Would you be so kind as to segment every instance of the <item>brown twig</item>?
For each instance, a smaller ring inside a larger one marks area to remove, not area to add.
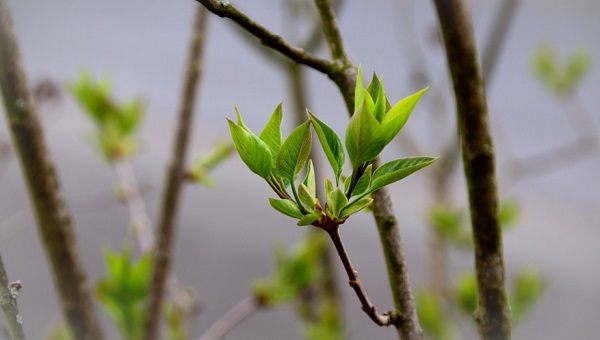
[[[363,310],[378,326],[388,326],[396,323],[399,319],[397,314],[393,312],[388,312],[384,314],[378,313],[376,308],[369,299],[360,281],[357,270],[353,266],[347,253],[339,233],[339,226],[328,229],[323,228],[329,235],[344,266],[349,280],[349,284],[354,290],[361,304]]]
[[[28,186],[31,201],[35,209],[40,233],[52,268],[55,286],[58,290],[64,315],[74,334],[77,339],[102,339],[102,335],[97,319],[83,266],[80,261],[70,217],[62,196],[52,161],[47,149],[33,99],[28,87],[25,73],[23,69],[17,44],[11,25],[12,21],[4,0],[0,0],[0,85],[2,90],[7,118],[12,132],[14,142]]]
[[[19,313],[17,305],[17,299],[21,285],[21,281],[8,282],[8,279],[1,256],[0,257],[0,306],[4,312],[7,323],[7,327],[9,331],[12,340],[26,340],[22,326],[23,322],[22,317]]]
[[[434,0],[445,43],[448,65],[453,81],[462,146],[464,168],[468,188],[475,249],[475,258],[479,297],[479,306],[476,316],[480,333],[483,339],[509,339],[511,334],[510,319],[510,309],[506,295],[502,237],[498,216],[498,197],[495,170],[494,149],[489,127],[485,90],[477,56],[472,25],[466,6],[461,0]]]
[[[208,19],[207,11],[202,6],[197,6],[193,26],[193,32],[189,48],[189,53],[187,61],[176,133],[166,179],[162,200],[152,277],[150,285],[150,295],[144,329],[144,339],[150,340],[158,338],[160,327],[159,319],[163,296],[171,262],[172,247],[175,231],[175,219],[180,196],[181,186],[184,180],[186,156],[190,132],[193,120],[193,115],[199,78],[201,74],[201,64],[203,55],[206,26]]]
[[[497,64],[497,60],[500,55],[500,52],[514,16],[519,0],[505,0],[500,2],[500,7],[494,20],[490,35],[486,41],[482,56],[481,66],[483,78],[489,86],[492,76]]]

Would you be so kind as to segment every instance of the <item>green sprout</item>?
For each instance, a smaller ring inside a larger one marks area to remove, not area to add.
[[[228,121],[233,142],[242,160],[250,170],[265,180],[279,198],[269,198],[270,205],[276,210],[298,220],[298,226],[311,225],[328,230],[334,229],[346,221],[348,217],[368,207],[372,201],[370,194],[381,188],[400,180],[434,162],[437,158],[425,157],[404,158],[388,162],[375,169],[373,161],[394,138],[404,126],[416,104],[427,88],[405,98],[393,106],[390,105],[385,93],[382,80],[374,75],[370,84],[363,89],[362,73],[359,66],[356,85],[355,111],[347,126],[345,138],[345,147],[333,129],[307,110],[309,119],[296,128],[284,139],[281,132],[283,113],[280,103],[259,135],[254,134],[244,123],[239,112],[235,107],[237,122]],[[316,196],[316,188],[314,168],[309,157],[312,144],[311,125],[314,130],[335,176],[333,181],[325,177],[325,195],[327,202],[323,205]],[[341,180],[347,151],[352,167],[351,175]],[[306,168],[305,178],[298,182],[298,175]]]

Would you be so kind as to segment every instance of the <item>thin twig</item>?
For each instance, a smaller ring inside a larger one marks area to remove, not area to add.
[[[117,175],[121,189],[124,190],[125,199],[129,210],[130,218],[135,237],[138,243],[139,248],[143,253],[150,251],[154,248],[155,242],[154,235],[151,229],[150,222],[145,203],[141,195],[137,179],[129,159],[124,159],[112,163],[114,169]]]
[[[321,16],[321,20],[324,24],[323,25],[324,34],[330,48],[333,59],[347,64],[349,60],[343,45],[343,41],[341,36],[333,6],[330,0],[316,0],[315,2]]]
[[[221,17],[225,17],[231,19],[253,35],[260,39],[261,43],[278,51],[294,61],[308,66],[325,74],[330,75],[331,71],[334,67],[335,63],[331,61],[319,58],[298,47],[292,45],[288,43],[280,36],[270,31],[254,21],[230,3],[226,1],[206,0],[196,0],[201,3],[211,12]]]
[[[257,311],[263,306],[253,297],[247,297],[231,309],[218,320],[214,322],[198,340],[217,340],[221,338],[232,329]]]
[[[1,256],[0,257],[0,306],[4,312],[7,323],[7,327],[9,331],[12,340],[26,340],[22,326],[23,322],[22,317],[19,313],[17,306],[17,298],[19,294],[19,290],[21,289],[21,283],[19,280],[9,283],[8,279]]]
[[[478,63],[473,30],[469,14],[465,4],[460,0],[434,0],[445,43],[448,65],[452,78],[456,100],[459,128],[461,136],[464,168],[468,188],[475,249],[475,258],[479,297],[479,306],[476,316],[480,333],[483,339],[509,339],[511,334],[510,317],[510,309],[506,295],[502,237],[498,216],[498,197],[495,170],[494,149],[489,127],[486,97],[480,67]]]
[[[339,226],[326,230],[330,237],[343,264],[349,280],[349,284],[354,290],[361,304],[363,310],[378,326],[388,326],[395,323],[399,320],[394,312],[388,312],[384,314],[378,313],[376,308],[369,299],[360,281],[358,273],[352,264],[345,248],[339,233]]]
[[[208,19],[208,12],[201,6],[197,6],[194,19],[193,30],[186,67],[182,92],[176,133],[166,180],[162,200],[152,278],[150,285],[150,298],[148,304],[148,310],[144,327],[144,339],[150,340],[158,338],[160,326],[159,319],[164,290],[168,276],[172,252],[172,247],[175,231],[175,219],[180,196],[181,187],[184,180],[186,156],[190,132],[193,120],[193,115],[198,85],[201,74],[201,68],[205,37],[206,26]]]
[[[3,95],[7,120],[10,126],[15,146],[21,162],[23,172],[27,183],[32,204],[35,208],[40,234],[52,268],[55,286],[58,290],[65,319],[68,323],[77,339],[103,339],[85,274],[77,248],[70,217],[62,196],[53,164],[45,142],[42,129],[32,95],[27,86],[27,78],[23,68],[8,9],[4,0],[0,0],[0,84]]]

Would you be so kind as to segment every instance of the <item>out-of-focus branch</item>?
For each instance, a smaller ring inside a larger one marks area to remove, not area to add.
[[[253,297],[247,297],[231,309],[218,320],[212,324],[202,336],[197,340],[216,340],[220,339],[232,329],[257,311],[263,306]]]
[[[185,176],[185,164],[189,137],[193,119],[193,115],[201,70],[206,28],[208,19],[208,12],[201,6],[197,6],[194,19],[192,37],[190,41],[189,54],[187,60],[176,131],[174,135],[174,141],[163,194],[153,268],[147,314],[144,327],[144,339],[150,340],[157,339],[159,335],[160,325],[159,319],[163,296],[171,262],[172,250],[172,245],[175,233],[175,219],[180,196],[181,187]]]
[[[155,243],[154,235],[151,229],[150,222],[145,203],[142,197],[136,177],[131,164],[128,159],[114,161],[113,166],[119,180],[119,184],[124,193],[124,198],[128,207],[133,230],[140,249],[143,252],[151,251],[154,247]]]
[[[483,80],[477,59],[474,35],[468,10],[462,0],[434,0],[445,43],[448,65],[452,78],[456,100],[459,128],[461,137],[464,168],[468,188],[475,249],[475,258],[479,297],[479,306],[476,316],[480,333],[483,339],[510,339],[511,330],[510,321],[510,309],[506,295],[502,237],[498,216],[498,197],[495,170],[494,148],[490,132],[485,91]]]
[[[486,41],[482,56],[481,66],[483,78],[489,86],[491,78],[496,67],[498,58],[515,13],[519,0],[504,0],[500,2],[500,7],[495,18],[490,34]]]
[[[23,321],[17,307],[17,299],[21,285],[19,280],[9,283],[8,279],[1,256],[0,257],[0,306],[4,312],[7,323],[7,327],[9,331],[12,340],[26,340],[22,326]]]
[[[22,66],[17,44],[11,25],[12,21],[5,0],[0,0],[0,85],[4,99],[5,109],[16,149],[29,190],[30,198],[35,209],[40,233],[52,268],[54,281],[59,294],[64,316],[77,339],[103,339],[83,267],[80,261],[70,217],[62,196],[52,161],[43,137],[43,133],[32,96],[27,86],[26,76]]]

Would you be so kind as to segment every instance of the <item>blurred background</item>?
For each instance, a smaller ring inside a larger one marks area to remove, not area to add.
[[[508,281],[520,271],[534,268],[543,279],[545,290],[514,331],[514,339],[590,339],[599,337],[600,287],[600,195],[598,139],[600,74],[598,70],[600,2],[592,0],[519,0],[492,76],[487,79],[488,102],[496,147],[500,196],[516,202],[520,214],[504,238]],[[113,93],[119,100],[141,96],[146,110],[140,136],[142,147],[132,162],[153,220],[156,216],[172,137],[195,1],[139,2],[106,1],[87,3],[66,0],[42,2],[8,0],[30,85],[49,89],[39,108],[46,136],[75,225],[82,256],[92,282],[104,274],[103,247],[120,248],[129,218],[126,207],[114,198],[115,173],[84,139],[92,126],[65,89],[83,68],[98,78],[106,74],[113,82]],[[185,187],[178,223],[173,270],[182,283],[195,287],[203,310],[192,324],[192,335],[199,336],[206,327],[250,293],[249,282],[271,273],[274,243],[290,246],[307,232],[290,219],[272,211],[266,198],[274,196],[260,178],[248,171],[239,158],[234,157],[213,171],[214,188],[192,185]],[[433,6],[430,1],[346,1],[340,7],[338,17],[346,47],[354,64],[362,64],[367,79],[373,71],[383,76],[389,100],[395,102],[423,87],[432,86],[403,130],[425,155],[445,157],[440,148],[454,135],[454,103]],[[284,135],[296,124],[286,75],[274,60],[229,21],[211,15],[189,162],[212,147],[216,140],[229,138],[225,117],[233,117],[236,104],[250,129],[258,132],[280,100],[284,102]],[[19,304],[28,338],[41,339],[62,317],[5,119],[0,121],[0,248],[10,279],[23,281]],[[429,286],[433,238],[427,214],[435,197],[427,170],[390,187],[401,230],[414,291]],[[376,227],[370,215],[360,214],[344,225],[341,234],[370,298],[380,310],[392,309],[391,295]],[[294,1],[240,0],[232,2],[259,23],[297,43],[310,33],[315,13]],[[302,339],[302,326],[289,306],[259,312],[231,332],[225,339]],[[342,135],[349,116],[336,86],[321,73],[306,69],[308,108]],[[591,67],[567,95],[548,86],[534,73],[535,56],[553,50],[562,64],[575,54],[585,55]],[[364,315],[352,290],[347,287],[341,266],[336,262],[350,339],[395,339],[395,330],[377,327]],[[470,1],[480,51],[488,40],[501,1]],[[459,166],[449,176],[448,199],[456,209],[466,209],[466,190]],[[449,249],[445,258],[451,275],[473,270],[473,255],[469,251]],[[384,160],[415,155],[406,151],[407,138],[385,149]],[[463,338],[477,338],[473,327],[465,316],[458,325]],[[107,333],[115,338],[118,334],[104,311],[99,310]],[[315,53],[328,58],[328,50],[322,43]]]

